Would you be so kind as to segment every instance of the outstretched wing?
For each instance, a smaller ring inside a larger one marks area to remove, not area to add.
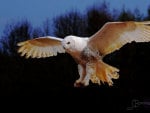
[[[93,36],[92,35],[88,44],[91,49],[95,50],[99,50],[100,54],[105,55],[110,53],[116,50],[121,48],[121,47],[127,43],[129,43],[133,41],[138,42],[149,42],[150,40],[150,25],[149,27],[150,22],[149,21],[145,22],[134,22],[131,21],[127,22],[111,22],[107,23],[96,33]]]
[[[19,53],[21,53],[21,56],[26,56],[26,58],[32,57],[33,58],[42,58],[46,57],[55,56],[58,54],[56,53],[65,53],[65,51],[62,46],[61,43],[63,39],[58,38],[54,37],[47,36],[45,37],[41,37],[33,39],[18,43],[17,45],[20,46],[18,50]]]

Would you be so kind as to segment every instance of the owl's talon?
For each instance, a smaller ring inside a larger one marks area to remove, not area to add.
[[[84,87],[85,85],[81,82],[76,81],[74,84],[74,87]]]

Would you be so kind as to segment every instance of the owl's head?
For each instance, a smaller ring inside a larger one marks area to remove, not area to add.
[[[62,45],[65,50],[70,51],[74,51],[75,49],[75,42],[76,38],[75,40],[76,36],[66,36],[62,42]]]
[[[72,36],[66,36],[62,42],[62,45],[64,49],[68,52],[76,52],[74,51],[78,52],[81,52],[87,45],[87,43],[89,39],[88,37],[83,37],[85,38],[82,37],[74,36],[70,35]]]

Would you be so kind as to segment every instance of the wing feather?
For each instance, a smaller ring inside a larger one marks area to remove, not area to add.
[[[92,36],[91,37],[89,42],[88,45],[92,50],[99,50],[99,52],[103,55],[109,54],[110,53],[116,50],[121,48],[124,45],[133,41],[138,42],[149,42],[150,40],[150,25],[149,27],[150,22],[149,21],[145,22],[135,22],[129,21],[131,22],[110,22],[105,24],[97,33]]]
[[[63,39],[52,37],[46,36],[48,37],[41,37],[29,40],[23,42],[19,42],[18,45],[19,47],[18,52],[21,53],[21,56],[26,56],[26,58],[32,57],[33,58],[43,58],[52,56],[56,56],[58,52],[59,53],[65,53],[65,51],[62,46],[61,43],[61,42]]]

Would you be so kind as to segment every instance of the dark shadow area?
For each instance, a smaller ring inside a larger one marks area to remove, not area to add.
[[[102,109],[116,111],[132,111],[139,110],[137,111],[144,110],[149,110],[149,106],[147,109],[141,105],[136,108],[132,110],[128,110],[128,107],[131,106],[132,100],[136,99],[140,101],[145,101],[150,98],[149,95],[150,84],[149,80],[150,73],[149,69],[150,59],[150,43],[138,43],[132,42],[131,44],[127,44],[119,50],[112,53],[108,55],[104,58],[104,61],[120,69],[120,77],[118,80],[114,80],[114,86],[112,87],[107,86],[107,84],[103,84],[100,86],[90,83],[89,87],[79,88],[74,88],[73,85],[75,80],[79,77],[77,67],[77,65],[71,57],[70,55],[66,54],[61,54],[56,57],[41,59],[26,59],[22,57],[12,57],[0,55],[0,91],[2,96],[38,96],[43,97],[47,96],[52,99],[57,99],[61,100],[62,99],[80,101],[80,103],[87,101],[92,101],[93,105],[99,105]],[[109,107],[106,109],[104,108]]]

